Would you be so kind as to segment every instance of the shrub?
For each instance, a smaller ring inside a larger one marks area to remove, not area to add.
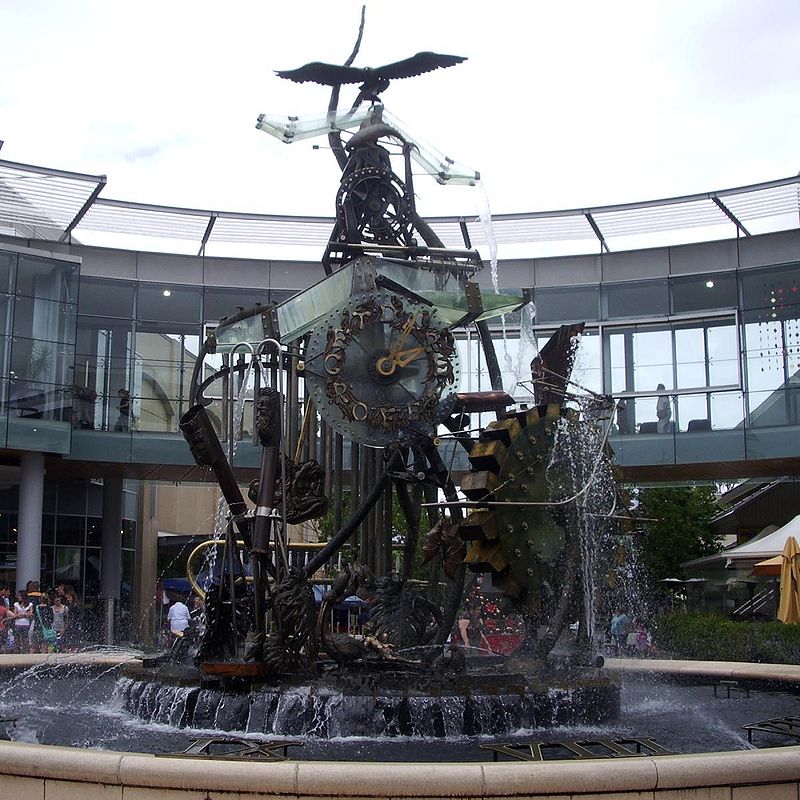
[[[734,621],[716,615],[695,613],[674,613],[660,616],[654,621],[653,630],[654,643],[657,648],[673,656],[700,660],[743,661],[773,663],[800,663],[800,625],[786,625],[776,622]]]

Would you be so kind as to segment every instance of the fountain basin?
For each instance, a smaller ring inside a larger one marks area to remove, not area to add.
[[[760,751],[716,752],[612,760],[527,763],[508,761],[498,763],[467,761],[456,763],[405,763],[297,760],[272,764],[186,758],[161,758],[151,755],[6,742],[0,742],[0,796],[32,796],[41,798],[94,797],[146,800],[150,798],[193,799],[246,798],[288,797],[305,798],[520,797],[541,798],[566,795],[575,798],[631,798],[741,800],[748,798],[797,798],[800,779],[800,746],[774,747]],[[789,665],[713,664],[694,662],[648,662],[610,660],[610,668],[615,671],[652,669],[700,679],[706,670],[715,677],[734,677],[790,684],[800,683],[800,667]],[[434,739],[424,739],[411,752],[421,759],[444,745]],[[48,718],[51,726],[68,738],[78,734],[60,721]],[[142,726],[142,736],[151,737],[166,727],[149,724]],[[315,758],[333,743],[321,739],[317,756],[308,744],[306,757]],[[738,702],[720,701],[716,708],[735,708]],[[526,738],[553,739],[546,730]],[[403,749],[412,745],[404,739],[391,743]],[[66,656],[59,662],[81,663],[76,657]],[[116,729],[123,728],[118,719],[109,720]],[[786,695],[786,703],[797,703],[796,698]],[[38,657],[39,662],[55,662],[52,658]],[[747,702],[758,708],[757,696]],[[711,694],[707,686],[695,689]],[[108,670],[106,657],[100,671]],[[773,696],[764,694],[765,703]]]

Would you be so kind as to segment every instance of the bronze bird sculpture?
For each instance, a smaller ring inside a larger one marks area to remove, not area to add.
[[[387,88],[391,80],[412,77],[440,68],[446,68],[464,61],[465,57],[427,52],[421,52],[409,58],[376,68],[344,66],[319,62],[312,62],[294,70],[276,71],[277,76],[300,83],[313,82],[329,86],[335,86],[361,82],[358,96],[353,105],[353,110],[365,100],[380,102],[378,94]]]

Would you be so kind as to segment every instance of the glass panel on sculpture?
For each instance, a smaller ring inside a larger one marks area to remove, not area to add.
[[[86,276],[81,278],[81,284],[78,309],[79,314],[127,319],[132,319],[134,314],[134,304],[136,284],[132,282],[95,278]]]
[[[667,330],[634,330],[633,337],[634,386],[636,391],[655,391],[660,383],[667,389],[673,389],[673,373],[671,332]]]
[[[742,427],[744,416],[743,393],[739,392],[720,392],[711,394],[711,421],[713,429],[732,429]]]
[[[706,273],[708,274],[682,277],[674,277],[670,279],[672,298],[672,313],[681,313],[737,307],[737,285],[735,275],[728,275],[721,273]]]
[[[171,323],[199,323],[201,319],[201,303],[202,295],[199,287],[174,286],[165,284],[140,284],[138,289],[137,304],[137,319],[142,320]]]
[[[616,319],[638,317],[645,318],[655,316],[666,316],[669,312],[669,294],[666,280],[654,280],[637,282],[604,284],[602,292],[603,319]]]
[[[70,262],[66,262],[21,255],[18,262],[16,289],[16,294],[32,297],[37,297],[56,302],[64,302],[73,303],[77,302],[79,269],[77,264]]]

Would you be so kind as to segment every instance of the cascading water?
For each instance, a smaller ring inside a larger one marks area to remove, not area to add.
[[[594,642],[597,625],[596,612],[599,574],[605,573],[611,551],[611,517],[614,513],[617,493],[610,457],[605,444],[606,428],[602,421],[586,424],[568,416],[560,418],[548,471],[553,499],[565,504],[567,524],[573,527],[571,534],[577,536],[580,552],[580,575],[583,598],[583,635],[590,647]]]
[[[508,339],[505,314],[500,316],[504,370],[506,374],[505,387],[512,395],[516,394],[516,388],[519,383],[530,379],[530,361],[539,353],[533,334],[533,323],[535,315],[534,303],[528,303],[520,310],[520,335],[514,355]],[[476,197],[477,214],[482,227],[489,251],[491,283],[495,294],[500,294],[500,283],[498,257],[498,246],[493,223],[488,192],[484,182],[480,180],[475,184],[478,191]]]

